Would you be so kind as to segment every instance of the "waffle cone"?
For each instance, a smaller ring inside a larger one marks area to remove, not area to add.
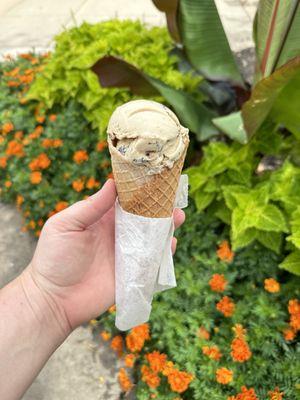
[[[161,173],[153,174],[149,174],[149,169],[144,166],[137,166],[131,163],[124,158],[109,141],[109,148],[111,156],[113,172],[117,190],[119,202],[122,208],[126,211],[130,213],[142,216],[154,218],[162,218],[172,216],[176,193],[188,145],[187,141],[185,150],[180,158],[174,164],[172,168],[165,168]]]

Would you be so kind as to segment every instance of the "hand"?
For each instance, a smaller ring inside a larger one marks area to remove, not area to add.
[[[50,304],[55,304],[55,309],[60,310],[59,317],[66,320],[59,322],[71,330],[84,322],[96,317],[108,309],[114,302],[115,281],[114,276],[114,205],[116,198],[116,191],[114,181],[109,179],[101,190],[92,196],[85,200],[78,202],[50,218],[46,223],[43,229],[32,261],[28,268],[27,273],[35,284],[48,299]],[[175,209],[174,214],[174,223],[176,228],[184,222],[185,216],[183,210]],[[177,239],[173,238],[172,251],[175,252]]]

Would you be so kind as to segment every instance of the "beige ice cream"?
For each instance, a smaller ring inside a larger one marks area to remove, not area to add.
[[[136,100],[124,104],[115,110],[110,119],[107,130],[110,142],[122,155],[128,161],[137,166],[143,166],[149,168],[149,174],[155,174],[159,173],[166,168],[172,168],[174,164],[182,155],[185,151],[188,140],[188,129],[182,126],[174,113],[164,105],[153,101],[145,100]]]

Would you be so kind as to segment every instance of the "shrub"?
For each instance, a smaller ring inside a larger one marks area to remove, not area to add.
[[[177,57],[168,55],[173,46],[165,28],[156,27],[149,29],[139,22],[113,20],[93,25],[86,23],[66,31],[56,37],[56,45],[54,53],[51,55],[42,75],[40,75],[31,88],[28,97],[42,102],[49,108],[56,104],[63,105],[71,99],[76,99],[83,107],[83,113],[86,119],[91,122],[93,127],[98,129],[104,135],[106,126],[112,112],[118,105],[138,97],[132,95],[128,89],[106,89],[101,87],[96,76],[90,69],[99,58],[108,55],[118,56],[135,65],[152,76],[158,78],[177,89],[193,90],[198,86],[199,78],[194,78],[187,74],[183,74],[176,69]]]
[[[176,271],[178,288],[164,292],[156,296],[148,327],[150,334],[145,340],[145,325],[123,334],[119,349],[123,350],[122,356],[127,377],[132,375],[130,388],[135,383],[136,399],[143,400],[151,398],[164,399],[211,399],[215,400],[268,399],[284,399],[295,400],[299,398],[299,376],[300,366],[299,347],[296,339],[297,331],[292,327],[300,323],[299,285],[300,280],[277,268],[282,257],[256,242],[233,255],[228,243],[228,230],[221,222],[206,214],[200,214],[195,219],[195,209],[192,204],[187,211],[187,221],[180,230],[178,250],[176,256]],[[114,308],[109,314],[100,318],[104,340],[121,335],[114,326]],[[297,314],[292,323],[290,311]],[[124,391],[129,383],[125,380]],[[139,342],[139,347],[132,345]]]
[[[299,238],[300,171],[298,159],[298,141],[291,134],[275,132],[270,128],[266,128],[264,132],[256,137],[248,145],[241,145],[236,143],[228,144],[220,142],[213,142],[204,148],[204,156],[199,166],[194,166],[188,169],[191,186],[191,193],[194,198],[198,211],[212,212],[224,222],[231,225],[230,235],[234,250],[246,246],[255,240],[278,253],[291,252],[280,266],[300,276],[300,245]],[[284,249],[281,248],[285,238]]]
[[[73,100],[69,101],[63,108],[58,107],[51,113],[46,111],[37,103],[24,103],[24,95],[35,74],[40,71],[43,58],[32,55],[25,55],[18,60],[7,62],[0,66],[0,125],[1,129],[0,142],[0,166],[1,198],[5,201],[15,201],[25,217],[24,229],[32,229],[38,235],[43,224],[48,217],[97,190],[111,172],[109,159],[105,141],[99,141],[97,131],[92,129],[83,116],[83,108]]]

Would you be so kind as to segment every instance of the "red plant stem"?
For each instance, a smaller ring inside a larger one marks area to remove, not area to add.
[[[280,0],[276,0],[276,1],[273,14],[267,39],[264,53],[261,64],[261,72],[264,77],[265,73],[268,58],[270,51],[272,40],[274,32],[275,24],[276,19],[279,5]]]

